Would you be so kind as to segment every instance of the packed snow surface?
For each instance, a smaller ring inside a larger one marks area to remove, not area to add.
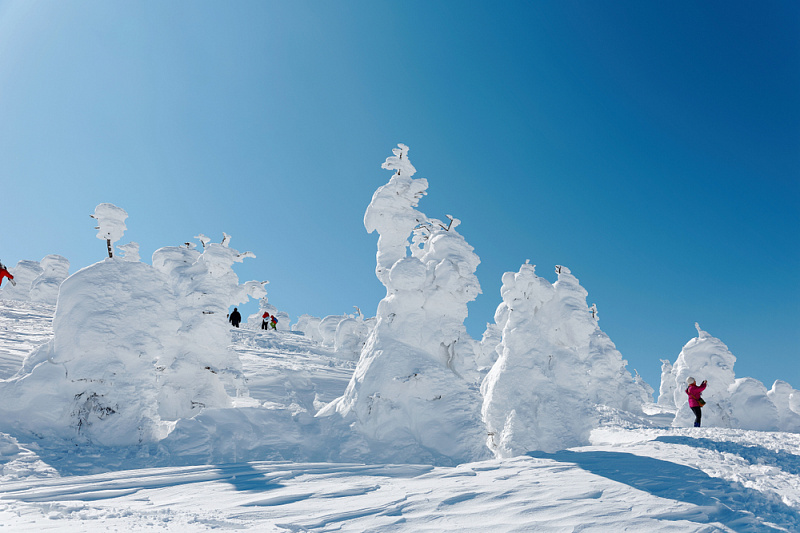
[[[609,408],[599,410],[600,425],[589,435],[589,444],[551,453],[531,452],[507,459],[492,459],[446,467],[429,465],[286,460],[293,454],[309,456],[313,450],[303,450],[303,426],[312,420],[310,413],[344,393],[356,363],[337,357],[334,350],[294,331],[233,330],[231,347],[239,356],[250,396],[249,405],[206,411],[175,431],[181,436],[160,444],[108,447],[12,432],[0,432],[0,531],[28,532],[187,531],[474,531],[667,531],[681,532],[742,531],[800,531],[800,434],[720,428],[670,427],[675,411],[648,403],[640,416]],[[2,301],[0,307],[0,359],[5,377],[23,364],[20,344],[46,342],[52,337],[52,307],[30,302]]]

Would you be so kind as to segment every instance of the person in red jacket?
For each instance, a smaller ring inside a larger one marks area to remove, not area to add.
[[[266,330],[270,327],[268,321],[270,316],[268,312],[264,312],[262,316],[262,323],[261,328],[262,330]]]
[[[16,284],[13,281],[14,277],[2,263],[0,263],[0,286],[4,277],[7,277],[12,284]]]
[[[690,409],[694,412],[696,418],[694,423],[694,427],[701,427],[702,407],[706,402],[700,397],[707,385],[707,380],[703,380],[700,386],[696,386],[696,380],[692,377],[688,377],[687,380],[688,385],[686,391],[689,398],[688,401]]]

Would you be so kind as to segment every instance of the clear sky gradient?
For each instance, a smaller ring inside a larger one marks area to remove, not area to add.
[[[459,230],[482,259],[478,274],[484,292],[470,307],[468,330],[478,340],[500,301],[501,275],[530,259],[539,274],[554,282],[554,264],[568,265],[598,306],[601,326],[629,362],[658,390],[661,358],[675,360],[682,346],[696,334],[694,323],[723,340],[737,357],[736,375],[800,385],[800,6],[797,2],[575,2],[193,1],[143,2],[0,0],[0,259],[7,265],[57,252],[72,261],[71,273],[105,257],[105,243],[96,239],[90,215],[98,203],[111,202],[129,211],[128,232],[121,242],[137,241],[145,262],[156,248],[183,243],[202,232],[219,242],[223,231],[233,236],[232,247],[258,255],[236,268],[241,280],[269,280],[270,302],[293,316],[351,313],[355,304],[371,317],[385,291],[374,275],[377,234],[366,234],[362,217],[374,191],[391,176],[379,167],[398,142],[410,146],[410,160],[431,185],[418,209],[435,218],[450,214],[463,220]]]

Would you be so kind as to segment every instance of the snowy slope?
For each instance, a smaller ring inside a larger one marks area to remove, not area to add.
[[[12,300],[0,299],[0,379],[6,379],[12,376],[18,371],[25,356],[35,348],[43,344],[52,338],[52,321],[54,310],[54,305],[16,302]]]
[[[296,333],[233,330],[234,348],[240,357],[250,396],[231,409],[208,410],[174,431],[183,436],[157,444],[111,448],[0,432],[0,531],[57,531],[61,532],[250,530],[255,531],[682,531],[800,531],[800,434],[711,428],[670,428],[675,411],[649,404],[645,419],[610,409],[601,412],[602,426],[591,433],[590,445],[551,453],[533,452],[515,458],[468,463],[453,467],[269,460],[269,442],[292,442],[294,427],[302,426],[326,403],[342,395],[356,364]],[[4,378],[13,374],[27,350],[50,339],[52,308],[28,302],[0,301],[0,359]],[[265,447],[245,446],[237,450],[234,443],[263,442]],[[317,450],[319,443],[293,443]],[[221,450],[226,442],[234,448]]]

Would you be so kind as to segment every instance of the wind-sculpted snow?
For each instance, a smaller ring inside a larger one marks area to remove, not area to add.
[[[752,378],[736,378],[734,372],[735,357],[724,343],[703,330],[696,324],[698,336],[686,343],[672,367],[664,366],[659,404],[673,405],[677,410],[673,425],[687,427],[692,425],[694,416],[689,409],[685,390],[687,377],[693,377],[698,384],[707,379],[708,384],[702,396],[707,403],[703,408],[702,425],[729,428],[737,428],[772,431],[777,430],[797,432],[800,428],[800,405],[793,406],[795,398],[800,399],[800,395],[787,384],[776,382],[770,392],[761,382]]]
[[[647,390],[625,369],[626,363],[608,337],[598,328],[596,308],[586,306],[587,293],[566,267],[557,266],[558,280],[554,285],[536,275],[534,266],[526,262],[517,273],[509,272],[504,275],[501,291],[503,301],[495,313],[496,327],[502,331],[501,342],[498,348],[499,357],[482,384],[484,418],[489,435],[487,444],[498,457],[511,457],[533,450],[553,451],[587,443],[590,429],[597,425],[595,405],[602,405],[639,414],[653,389]]]
[[[427,189],[427,180],[412,178],[415,171],[408,158],[408,147],[400,145],[382,166],[395,172],[390,181],[376,191],[364,217],[366,230],[379,232],[376,274],[387,290],[387,295],[379,304],[374,328],[362,349],[358,365],[344,395],[322,410],[317,416],[331,417],[331,424],[353,429],[350,442],[342,449],[342,457],[450,464],[483,458],[487,453],[481,442],[485,430],[480,417],[474,345],[463,324],[467,314],[467,304],[481,292],[475,273],[480,260],[456,229],[460,221],[448,216],[448,223],[429,218],[415,208]]]

